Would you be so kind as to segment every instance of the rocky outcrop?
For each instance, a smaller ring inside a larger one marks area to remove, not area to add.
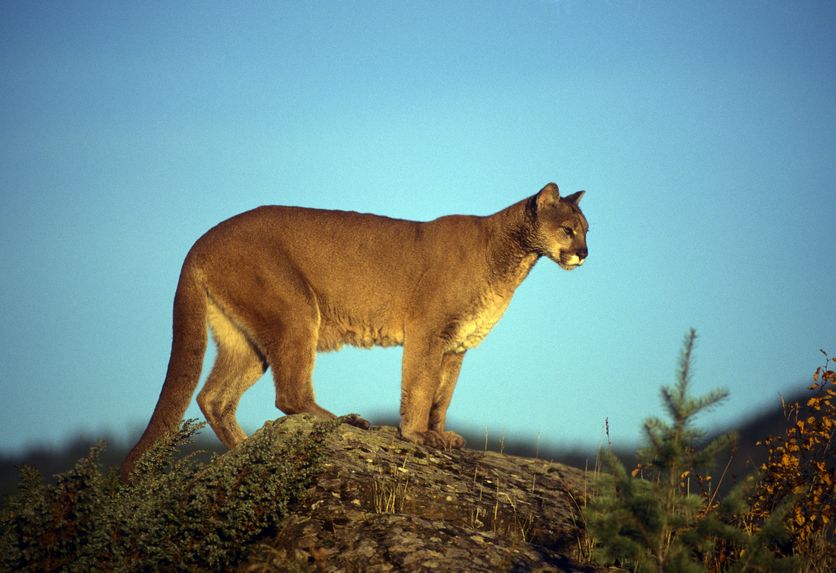
[[[298,502],[273,538],[266,540],[241,571],[260,571],[289,570],[334,572],[445,571],[457,572],[540,571],[593,571],[576,563],[584,540],[578,512],[585,492],[585,472],[543,459],[531,459],[469,449],[441,451],[415,445],[399,438],[396,428],[380,427],[364,430],[343,424],[325,438],[326,462],[304,498]],[[310,430],[316,420],[306,416],[290,416],[267,424],[278,434]]]

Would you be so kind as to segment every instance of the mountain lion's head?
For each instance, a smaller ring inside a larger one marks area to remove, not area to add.
[[[566,197],[560,197],[557,185],[549,182],[533,199],[534,221],[534,243],[539,252],[553,260],[565,270],[572,270],[582,265],[588,254],[586,239],[588,224],[578,205],[585,191],[579,191]]]

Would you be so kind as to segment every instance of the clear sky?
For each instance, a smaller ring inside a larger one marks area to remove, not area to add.
[[[682,337],[692,325],[699,333],[695,381],[699,392],[726,385],[732,393],[725,405],[702,421],[713,427],[741,420],[807,378],[821,362],[819,347],[836,354],[836,43],[835,2],[467,1],[247,2],[0,2],[0,451],[68,438],[81,430],[122,435],[145,425],[161,388],[170,348],[172,299],[182,259],[197,236],[227,216],[267,203],[364,211],[424,221],[449,213],[490,214],[535,192],[552,179],[567,193],[586,188],[583,206],[591,226],[588,263],[572,274],[543,259],[522,285],[501,322],[478,348],[467,353],[448,424],[561,444],[598,443],[607,417],[614,441],[636,440],[643,417],[659,413],[659,386],[672,382]],[[349,350],[319,355],[314,375],[318,400],[332,411],[378,416],[398,412],[401,349]],[[245,396],[238,417],[249,431],[278,415],[268,375]],[[201,416],[194,402],[186,415]]]

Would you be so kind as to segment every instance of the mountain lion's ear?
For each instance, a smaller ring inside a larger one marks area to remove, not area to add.
[[[568,196],[564,198],[564,200],[572,203],[578,206],[586,191],[582,190]]]
[[[560,198],[558,186],[554,183],[550,182],[539,191],[536,197],[537,210],[559,203]]]

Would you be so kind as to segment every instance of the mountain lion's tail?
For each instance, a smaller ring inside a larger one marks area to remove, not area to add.
[[[146,429],[140,439],[127,456],[120,467],[120,476],[123,481],[127,481],[139,456],[167,433],[177,429],[199,381],[202,365],[207,343],[207,296],[187,258],[182,270],[174,299],[173,318],[173,335],[171,355],[164,383],[157,404]]]

